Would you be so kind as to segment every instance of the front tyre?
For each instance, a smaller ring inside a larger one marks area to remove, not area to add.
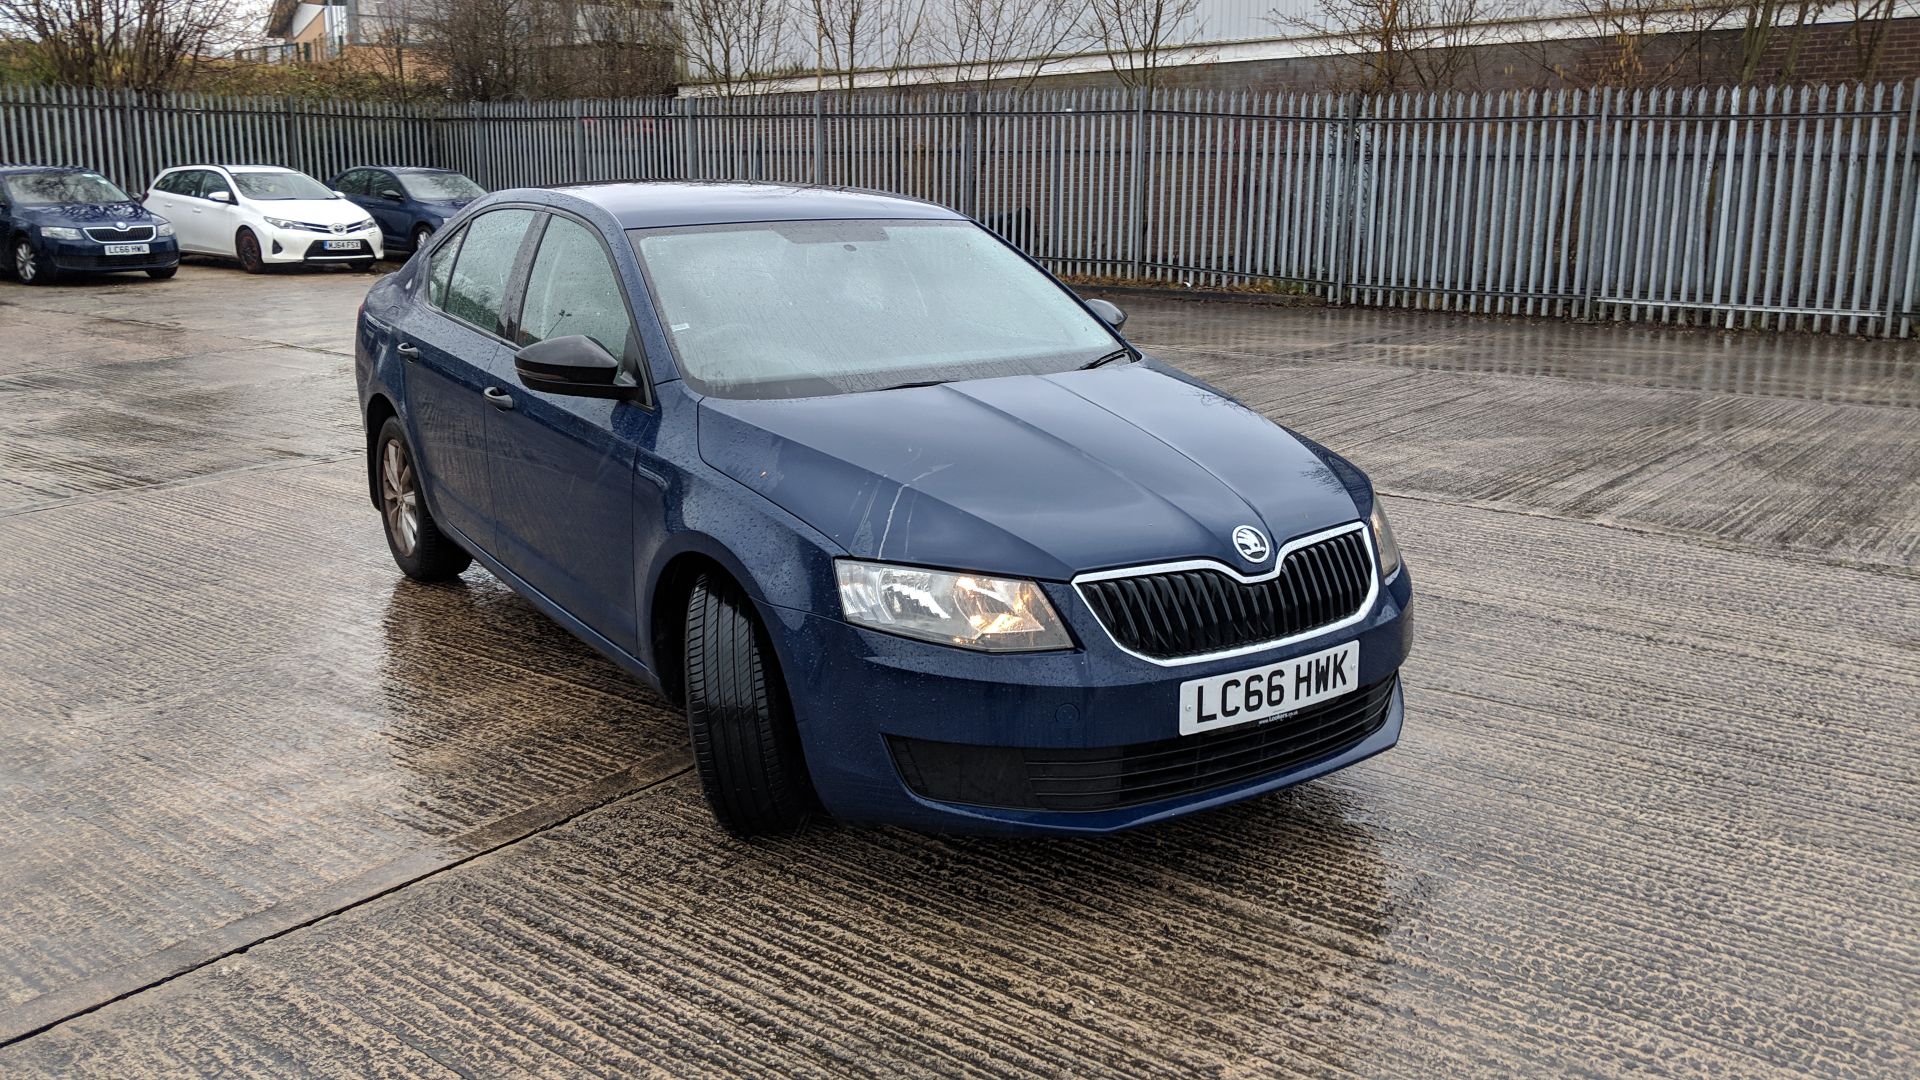
[[[263,274],[267,269],[258,238],[250,229],[242,228],[236,232],[235,243],[236,257],[242,269],[249,274]]]
[[[412,233],[412,250],[416,252],[423,250],[431,238],[433,231],[429,225],[419,224]]]
[[[11,264],[14,275],[21,283],[31,285],[49,285],[57,282],[60,273],[51,258],[39,255],[30,240],[23,236],[16,238],[12,250]]]
[[[437,528],[421,493],[420,477],[402,425],[397,417],[390,417],[383,423],[373,446],[375,475],[387,540],[393,558],[404,575],[416,581],[435,582],[453,579],[473,562],[470,554]]]
[[[797,832],[817,807],[784,685],[766,636],[747,598],[729,583],[703,575],[696,580],[689,596],[685,623],[684,686],[695,761],[707,801],[720,824],[737,837]]]

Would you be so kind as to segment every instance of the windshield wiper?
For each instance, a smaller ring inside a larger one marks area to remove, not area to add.
[[[929,379],[931,380],[912,381],[893,384],[879,388],[881,391],[906,388],[915,388],[942,385],[951,380],[937,379]]]
[[[1124,359],[1131,355],[1131,350],[1123,348],[1110,353],[1082,365],[1080,370],[1084,370],[1096,368],[1117,360]]]

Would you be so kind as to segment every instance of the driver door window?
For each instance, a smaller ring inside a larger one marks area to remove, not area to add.
[[[516,341],[521,346],[562,336],[579,335],[593,339],[616,358],[630,359],[634,336],[620,281],[596,233],[572,219],[555,215],[550,218],[527,279]]]

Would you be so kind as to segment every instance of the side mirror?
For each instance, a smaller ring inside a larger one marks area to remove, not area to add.
[[[206,197],[212,201],[230,204],[233,202],[233,195],[228,191],[223,189],[210,192]]]
[[[342,191],[336,189],[332,191],[332,195],[338,199],[346,199],[347,195]]]
[[[404,201],[404,197],[402,193],[396,190],[390,189],[386,189],[380,192],[380,196],[385,199],[390,201],[397,202]]]
[[[1112,327],[1117,329],[1123,326],[1126,320],[1126,315],[1120,308],[1108,301],[1096,298],[1084,301],[1088,308]]]
[[[521,349],[515,354],[515,369],[522,383],[532,390],[564,395],[610,398],[627,398],[636,395],[639,386],[621,371],[619,361],[592,339],[578,335],[567,335],[532,344]]]

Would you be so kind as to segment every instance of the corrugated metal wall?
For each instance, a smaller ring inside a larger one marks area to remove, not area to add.
[[[355,164],[425,164],[459,168],[492,187],[622,178],[739,178],[858,185],[922,196],[972,212],[1053,268],[1070,274],[1315,293],[1337,302],[1497,313],[1560,315],[1912,336],[1920,300],[1920,183],[1915,86],[1883,85],[1828,88],[1362,97],[1099,90],[1011,94],[640,100],[426,107],[0,88],[0,161],[90,165],[137,189],[163,166],[206,161],[286,164],[324,178]]]

